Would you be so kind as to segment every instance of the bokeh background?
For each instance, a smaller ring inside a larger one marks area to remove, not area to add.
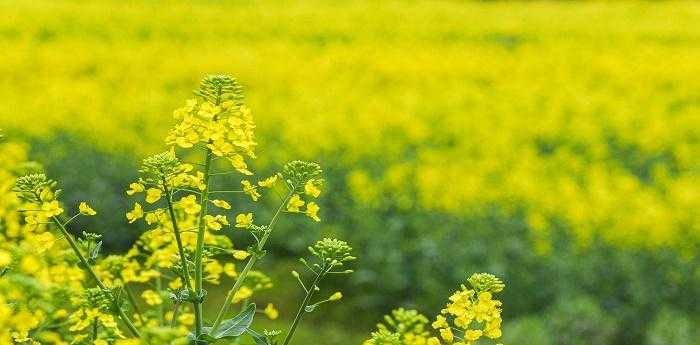
[[[323,223],[285,222],[272,240],[275,255],[263,261],[279,287],[267,297],[279,303],[283,319],[291,317],[300,293],[288,273],[308,243],[328,233],[352,241],[359,259],[343,303],[324,310],[326,314],[303,325],[301,344],[359,344],[383,314],[398,306],[414,307],[434,316],[449,293],[473,271],[489,271],[503,277],[509,286],[504,294],[505,343],[526,345],[605,344],[700,344],[700,277],[698,251],[700,232],[700,4],[693,2],[630,3],[626,2],[297,1],[1,1],[0,6],[0,125],[12,141],[25,141],[52,176],[62,181],[68,200],[91,200],[97,210],[109,210],[85,227],[105,234],[109,250],[123,250],[142,229],[125,224],[123,189],[135,176],[140,158],[163,150],[163,138],[173,122],[171,115],[206,73],[230,73],[246,86],[248,102],[257,121],[260,146],[257,170],[270,173],[294,157],[318,161],[325,167],[329,190],[321,201]]]

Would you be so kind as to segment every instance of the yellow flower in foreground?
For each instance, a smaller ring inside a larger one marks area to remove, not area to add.
[[[145,189],[145,188],[142,184],[138,183],[131,183],[129,186],[130,189],[126,191],[126,194],[130,196],[131,196],[137,193],[143,192]]]
[[[210,216],[212,215],[208,215],[204,217],[205,222],[208,228],[212,230],[219,230],[225,225],[229,225],[229,223],[226,217],[222,215]]]
[[[180,206],[184,209],[185,213],[192,215],[197,214],[200,212],[201,208],[200,204],[197,201],[197,199],[195,195],[188,195],[190,196],[183,197],[180,201]]]
[[[48,202],[42,204],[41,209],[46,213],[44,214],[48,217],[55,216],[62,214],[64,210],[60,206],[59,202],[56,200]]]
[[[336,292],[330,296],[328,300],[331,301],[336,301],[342,299],[343,296],[341,292]]]
[[[233,303],[237,303],[241,301],[251,297],[253,294],[253,290],[245,286],[242,286],[236,293],[233,298]]]
[[[318,215],[319,207],[315,202],[309,202],[307,206],[305,213],[308,217],[312,218],[315,222],[320,222],[320,219]]]
[[[243,190],[246,194],[250,196],[253,201],[257,201],[261,194],[257,192],[256,187],[252,185],[250,181],[246,180],[241,181],[241,183],[243,187]]]
[[[210,201],[216,206],[227,210],[231,209],[231,205],[227,202],[223,200],[220,200],[216,199],[218,200],[214,200]]]
[[[305,189],[305,194],[312,196],[315,198],[319,196],[321,192],[321,191],[318,187],[314,182],[314,180],[308,180],[304,187]]]
[[[275,184],[278,179],[278,175],[274,175],[272,176],[267,178],[263,180],[258,182],[258,185],[262,187],[269,188],[270,188]]]
[[[290,199],[287,205],[287,211],[292,212],[299,212],[299,208],[305,204],[305,203],[300,197],[298,194],[294,194]]]
[[[93,209],[85,202],[81,202],[79,205],[79,209],[80,213],[84,215],[93,216],[97,214],[97,212]]]
[[[150,204],[152,204],[156,202],[161,199],[162,193],[161,189],[151,188],[147,190],[146,195],[146,201]]]
[[[242,250],[234,250],[233,252],[233,256],[235,259],[242,260],[246,259],[246,258],[251,254],[246,251]]]
[[[465,339],[466,340],[471,341],[475,341],[479,339],[482,335],[482,331],[480,330],[467,330],[464,335]]]
[[[273,320],[277,319],[279,315],[279,311],[277,310],[273,304],[270,303],[269,302],[264,310],[265,315],[270,319]]]
[[[448,342],[452,342],[454,340],[454,336],[450,328],[442,328],[444,329],[440,329],[440,334],[443,339]]]
[[[145,290],[141,295],[147,304],[152,306],[155,305],[159,305],[163,303],[162,297],[156,292],[152,290]]]
[[[126,216],[130,224],[141,218],[145,215],[144,214],[142,207],[139,203],[135,203],[134,208],[132,211],[127,212]]]
[[[240,228],[249,228],[253,223],[253,214],[251,213],[248,213],[244,214],[238,214],[235,219],[236,223],[235,227]]]
[[[0,250],[0,268],[6,267],[12,263],[12,254],[4,250]]]

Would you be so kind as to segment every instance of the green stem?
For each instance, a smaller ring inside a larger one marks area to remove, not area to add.
[[[172,195],[165,181],[163,181],[163,185],[166,195],[166,199],[169,213],[177,246],[181,261],[182,269],[182,278],[186,287],[187,287],[188,291],[192,291],[191,282],[190,283],[188,263],[185,255],[184,248],[181,238],[181,233],[178,225],[173,206],[171,197]]]
[[[160,327],[165,325],[164,314],[165,310],[164,307],[164,303],[160,303],[158,306],[159,322]],[[156,280],[156,288],[159,294],[163,289],[162,276],[158,276]]]
[[[179,312],[180,308],[180,304],[179,303],[174,305],[173,314],[170,327],[173,328],[177,325],[177,319]]]
[[[217,330],[223,320],[223,316],[225,315],[233,301],[234,296],[242,286],[244,281],[248,274],[259,258],[256,254],[250,257],[250,258],[236,280],[233,286],[228,292],[224,303],[218,313],[215,321],[212,327],[212,333]],[[258,252],[262,251],[283,209],[293,194],[291,191],[281,204],[276,211],[267,227],[264,235],[258,243]]]
[[[296,314],[289,331],[285,337],[283,345],[288,345],[292,338],[305,310],[305,309],[314,293],[317,285],[322,278],[326,274],[319,272],[314,280],[312,284],[307,291],[307,293],[300,306]]]
[[[135,312],[142,326],[145,325],[140,308],[139,308],[131,290],[131,288],[130,290],[126,284],[125,283],[124,287],[127,297]]]
[[[200,208],[201,208],[198,221],[198,228],[195,257],[195,291],[196,295],[193,301],[196,322],[195,327],[195,333],[197,340],[202,333],[203,323],[203,311],[201,298],[203,297],[203,259],[204,241],[206,226],[204,219],[208,212],[209,190],[209,179],[212,162],[211,155],[211,149],[207,148],[206,153],[204,172],[204,182],[205,188],[202,192],[201,197]]]
[[[118,311],[120,317],[130,331],[135,337],[140,338],[140,334],[130,319],[104,284],[99,278],[89,263],[82,254],[77,244],[65,227],[56,216],[52,216],[52,220],[62,233],[75,253],[81,263],[85,269],[96,282],[96,283],[101,290],[108,292],[113,304]]]
[[[92,338],[93,342],[97,339],[98,325],[97,321],[98,321],[96,317],[93,321],[92,328]]]

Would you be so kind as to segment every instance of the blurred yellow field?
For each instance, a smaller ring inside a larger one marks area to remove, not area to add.
[[[0,116],[3,126],[40,136],[58,129],[79,133],[86,141],[108,148],[151,154],[171,121],[170,111],[189,91],[195,80],[210,70],[233,73],[243,80],[263,138],[262,148],[284,157],[331,155],[350,168],[347,181],[358,201],[370,205],[386,193],[403,205],[415,202],[405,193],[416,192],[421,206],[454,212],[477,212],[485,203],[527,208],[532,228],[544,239],[551,219],[562,218],[585,240],[598,230],[612,240],[635,244],[668,244],[682,242],[685,235],[696,236],[700,219],[688,210],[700,201],[698,178],[700,121],[697,97],[700,49],[698,42],[700,7],[694,3],[635,4],[567,3],[488,4],[389,2],[378,4],[359,2],[333,5],[324,2],[282,3],[136,3],[24,2],[3,5],[0,27],[3,56]],[[384,163],[370,168],[357,163],[377,159]]]
[[[525,230],[526,255],[553,256],[562,232],[575,239],[573,247],[559,250],[567,255],[602,243],[659,259],[667,248],[689,267],[687,271],[671,264],[664,279],[680,284],[681,276],[696,276],[700,221],[700,2],[568,2],[354,1],[342,2],[312,1],[164,1],[19,1],[0,4],[0,126],[9,138],[34,143],[63,132],[107,155],[139,159],[162,150],[163,138],[174,123],[172,110],[180,107],[206,73],[232,73],[243,85],[257,125],[259,159],[252,163],[262,171],[270,171],[291,158],[318,160],[332,176],[327,183],[336,191],[323,206],[335,211],[323,231],[351,234],[365,239],[394,225],[420,256],[421,266],[446,249],[430,241],[477,228],[484,233],[499,233],[498,222],[474,225],[473,220],[492,217]],[[396,273],[412,265],[404,247],[382,244],[398,252]],[[517,269],[504,263],[513,258],[502,253],[487,265],[503,272]],[[411,280],[399,282],[402,299],[412,301]],[[517,311],[518,317],[543,310],[528,304]],[[415,291],[442,288],[423,282]],[[639,338],[618,335],[614,339],[635,343]],[[368,213],[373,222],[357,220]],[[372,306],[386,307],[374,297]],[[505,298],[523,298],[522,291]],[[65,150],[82,150],[78,144]],[[430,270],[422,266],[414,274]]]

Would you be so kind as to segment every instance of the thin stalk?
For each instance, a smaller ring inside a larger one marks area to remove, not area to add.
[[[54,223],[62,233],[75,253],[81,263],[85,269],[96,282],[99,288],[104,291],[108,291],[107,287],[104,284],[99,278],[81,252],[77,244],[65,227],[58,219],[55,215],[52,219]],[[118,310],[119,316],[126,325],[129,330],[135,337],[140,338],[140,334],[132,322],[110,292],[109,294],[116,309]]]
[[[228,310],[232,302],[235,295],[242,286],[243,283],[249,272],[258,260],[258,256],[254,255],[250,257],[250,258],[236,280],[233,286],[228,292],[224,303],[218,313],[215,321],[212,327],[212,333],[217,330],[223,320],[223,317]],[[267,227],[264,235],[258,243],[258,251],[262,251],[283,209],[291,197],[293,193],[290,192],[283,202],[281,204],[276,211]]]
[[[204,172],[204,182],[205,188],[201,194],[201,208],[198,221],[198,227],[195,257],[195,291],[196,295],[193,301],[195,316],[195,333],[197,340],[202,333],[203,323],[203,310],[200,298],[203,294],[203,260],[204,238],[206,227],[204,219],[208,212],[209,192],[209,181],[212,162],[211,155],[211,149],[207,148],[206,153]]]
[[[192,290],[191,283],[189,277],[189,269],[184,250],[184,247],[181,238],[181,233],[178,225],[173,206],[171,197],[172,195],[165,181],[163,181],[163,185],[166,196],[167,205],[173,228],[173,230],[177,245],[179,254],[181,259],[182,271],[182,278],[189,292],[193,291]]]
[[[173,328],[177,325],[177,319],[181,305],[178,303],[174,305],[173,313],[170,327]]]
[[[319,272],[311,285],[308,290],[305,297],[302,302],[296,314],[289,331],[286,335],[284,340],[283,345],[288,345],[291,340],[294,333],[301,319],[307,305],[312,297],[319,282],[325,274]]]
[[[136,313],[138,319],[142,326],[145,325],[140,309],[137,304],[132,292],[131,289],[130,290],[126,284],[124,286],[124,290],[126,293],[128,299],[133,308]]]
[[[159,322],[160,327],[165,325],[164,312],[165,311],[164,307],[164,303],[160,303],[158,306]],[[156,284],[157,290],[159,292],[163,290],[162,283],[162,276],[158,276],[156,280]]]
[[[97,338],[98,326],[97,319],[96,317],[93,321],[92,326],[92,339],[94,342]]]

